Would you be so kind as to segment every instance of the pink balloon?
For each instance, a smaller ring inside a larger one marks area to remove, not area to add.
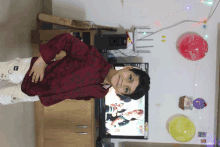
[[[206,40],[203,39],[199,34],[191,32],[187,32],[180,36],[177,41],[177,49],[180,54],[185,58],[189,60],[194,61],[202,59],[206,54],[208,51],[208,45],[206,41]]]

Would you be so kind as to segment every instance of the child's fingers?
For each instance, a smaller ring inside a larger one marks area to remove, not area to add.
[[[31,76],[33,72],[33,70],[31,70],[29,74],[29,76]]]
[[[41,75],[40,77],[40,81],[42,81],[44,76],[45,75]]]
[[[32,77],[32,82],[34,82],[35,78],[36,78],[35,73],[34,73]]]
[[[39,80],[42,81],[42,76],[44,75],[40,75],[39,79],[40,78]]]
[[[39,78],[39,75],[36,75],[35,78],[35,83],[37,83]]]
[[[32,78],[32,82],[36,82],[35,83],[37,82],[39,77],[37,73],[35,72],[34,71]]]
[[[39,82],[38,81],[39,79],[40,83],[43,79],[43,76],[45,75],[42,74],[40,75],[36,75],[35,83]]]

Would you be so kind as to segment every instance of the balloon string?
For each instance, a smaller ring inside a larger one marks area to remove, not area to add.
[[[195,87],[196,81],[195,83],[196,79],[196,74],[198,67],[200,61],[197,61],[197,64],[195,72],[194,85],[194,91],[193,89],[194,93],[194,98],[196,98],[195,95]],[[203,131],[204,133],[204,129],[203,126],[201,122],[201,120],[199,121]],[[197,87],[198,85],[197,89],[198,87],[198,97],[199,95],[199,90],[200,88],[198,83]],[[199,119],[198,113],[198,111],[196,108],[196,113]],[[204,37],[206,33],[206,28],[203,35]],[[200,76],[201,66],[200,69],[198,73]],[[210,9],[212,9],[214,5],[212,5],[212,8]],[[199,65],[203,65],[205,64],[201,64]],[[206,24],[207,26],[208,21]],[[214,0],[213,4],[215,2]],[[198,77],[200,77],[199,75]],[[211,12],[211,11],[210,10],[210,12]],[[201,62],[202,62],[202,61],[201,60]]]
[[[195,90],[196,78],[197,76],[196,75],[199,63],[199,61],[197,61],[197,63],[195,71],[194,84],[194,91],[193,89],[194,93],[194,97],[196,100],[195,94]],[[203,126],[201,122],[201,120],[199,121],[203,131],[204,133],[204,129]],[[197,84],[198,92],[198,97],[199,95],[199,84]],[[196,113],[198,118],[199,118],[198,111],[196,108]],[[200,74],[200,72],[197,73]]]

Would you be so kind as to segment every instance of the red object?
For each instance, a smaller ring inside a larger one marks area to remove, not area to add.
[[[204,103],[205,107],[207,106],[207,103]]]
[[[206,41],[202,37],[195,33],[193,33],[187,32],[189,33],[184,33],[184,34],[180,36],[177,42],[177,49],[182,56],[187,59],[193,61],[199,60],[203,58],[208,51],[208,45]]]
[[[206,143],[206,139],[201,139],[201,143]]]
[[[98,51],[94,46],[87,45],[75,37],[68,33],[64,33],[56,36],[50,40],[45,44],[40,44],[40,53],[43,59],[48,65],[45,70],[43,81],[35,83],[31,82],[32,80],[32,76],[29,76],[30,71],[32,68],[34,63],[39,57],[32,57],[30,68],[26,74],[21,86],[21,91],[29,96],[33,96],[38,95],[42,104],[45,106],[50,106],[65,100],[65,99],[88,100],[92,98],[97,99],[101,99],[107,94],[109,89],[104,89],[102,83],[106,77],[112,64],[108,63],[102,55]],[[56,54],[59,54],[62,50],[66,52],[67,56],[60,60],[52,62],[51,60],[55,58]]]
[[[126,32],[127,40],[129,38],[130,39],[132,44],[133,44],[133,43],[127,31]]]

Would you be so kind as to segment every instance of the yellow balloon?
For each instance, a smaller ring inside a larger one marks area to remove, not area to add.
[[[191,140],[194,136],[196,132],[196,130],[195,126],[192,121],[191,121],[187,118],[183,116],[178,116],[180,117],[176,117],[171,121],[169,123],[169,131],[172,137],[176,140],[182,142],[187,142]]]

